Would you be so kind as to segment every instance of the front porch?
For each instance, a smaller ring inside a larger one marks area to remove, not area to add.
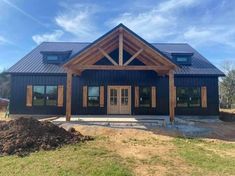
[[[174,122],[175,110],[175,98],[174,75],[174,71],[178,66],[173,63],[166,55],[155,49],[149,44],[124,26],[120,25],[94,42],[75,56],[63,66],[67,72],[66,95],[66,121],[70,121],[72,116],[72,84],[74,76],[82,77],[84,70],[106,71],[141,71],[145,72],[152,71],[156,73],[156,75],[161,76],[168,77],[169,82],[168,83],[169,87],[167,87],[169,95],[169,107],[169,117],[171,122]],[[100,93],[99,97],[99,108],[107,108],[107,114],[128,114],[132,115],[131,109],[132,107],[139,108],[140,101],[139,92],[140,94],[139,86],[142,84],[137,85],[131,80],[126,84],[123,83],[119,84],[98,84]],[[156,86],[151,85],[152,82],[149,82],[148,85],[151,90],[151,95],[153,98],[149,102],[149,108],[157,108],[156,98],[157,94]],[[82,107],[87,108],[88,106],[88,85],[84,85],[82,88],[82,94],[77,95],[83,98]],[[110,53],[118,49],[118,57],[114,58]],[[103,62],[99,63],[97,62],[104,58],[110,63],[103,64]],[[124,52],[128,52],[130,54],[129,58],[124,57]],[[108,94],[104,98],[104,90]],[[138,60],[138,65],[132,62]],[[90,79],[88,76],[86,79]],[[132,99],[132,95],[134,95]]]
[[[127,128],[129,127],[134,128],[146,129],[160,127],[165,127],[171,123],[169,119],[169,116],[147,115],[80,115],[78,116],[71,116],[70,120],[71,124],[91,125],[106,126],[112,127]],[[66,116],[64,116],[53,120],[53,123],[58,124],[62,124],[66,122]]]

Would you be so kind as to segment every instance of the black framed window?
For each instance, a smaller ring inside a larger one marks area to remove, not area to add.
[[[49,106],[56,106],[57,104],[57,95],[58,93],[57,86],[46,86],[46,105]]]
[[[57,105],[58,93],[58,87],[56,86],[46,86],[36,85],[38,86],[33,86],[33,106],[55,106]]]
[[[44,97],[45,91],[44,86],[33,86],[33,105],[36,106],[43,106],[44,104]]]
[[[142,107],[150,107],[151,105],[151,88],[149,87],[140,87],[139,90],[139,106]]]
[[[100,105],[99,100],[100,94],[99,87],[97,86],[89,86],[88,89],[88,106],[91,107],[96,107]]]
[[[177,107],[200,107],[201,105],[201,96],[200,87],[177,87],[176,94]]]

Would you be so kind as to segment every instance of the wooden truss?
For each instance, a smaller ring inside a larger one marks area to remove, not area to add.
[[[176,65],[162,54],[153,48],[141,39],[128,30],[120,26],[105,36],[99,39],[81,52],[72,59],[65,64],[64,63],[64,67],[67,71],[67,89],[66,112],[66,118],[69,122],[71,115],[71,94],[72,78],[72,74],[80,75],[85,70],[152,70],[156,72],[160,75],[167,74],[169,77],[169,106],[170,118],[172,122],[174,118],[174,71],[172,71],[178,67]],[[104,56],[114,65],[95,65],[95,63],[102,59]],[[108,54],[118,48],[119,52],[118,63]],[[123,58],[123,49],[132,55],[124,64]],[[134,65],[129,65],[135,58],[145,64],[140,66]]]

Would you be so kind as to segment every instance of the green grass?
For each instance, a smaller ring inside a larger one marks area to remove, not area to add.
[[[234,152],[235,144],[229,143],[215,143],[208,141],[203,140],[193,139],[176,138],[173,143],[178,147],[177,151],[180,156],[181,157],[186,160],[187,163],[192,165],[195,169],[194,168],[194,173],[191,174],[194,175],[200,175],[201,172],[205,175],[214,173],[216,175],[235,175],[235,157],[229,155],[229,152]],[[227,156],[226,154],[220,152],[227,152],[228,154]],[[200,170],[200,173],[197,172]]]
[[[124,161],[117,155],[102,148],[95,145],[95,141],[93,141],[82,144],[69,145],[53,151],[42,151],[30,154],[29,156],[21,158],[16,156],[12,156],[0,157],[0,175],[9,175],[7,176],[20,175],[24,176],[31,175],[33,176],[38,175],[47,175],[70,176],[74,175],[91,176],[128,176],[133,174],[130,171],[125,165]]]

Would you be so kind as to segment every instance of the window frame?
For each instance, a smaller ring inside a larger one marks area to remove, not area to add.
[[[179,108],[200,108],[202,107],[201,102],[201,90],[200,86],[189,87],[185,87],[183,86],[181,87],[176,87],[176,107]],[[186,97],[187,101],[185,102],[187,102],[187,106],[185,107],[179,106],[178,103],[179,99],[178,101],[179,96],[177,94],[178,90],[177,92],[178,89],[186,89],[187,95],[183,97]],[[199,106],[192,106],[191,102],[193,97],[195,97],[199,98]],[[194,95],[193,94],[193,89],[198,89],[198,96]]]
[[[54,107],[58,106],[58,85],[45,85],[39,84],[37,85],[32,85],[32,92],[33,90],[32,95],[33,95],[32,98],[32,106],[35,107]],[[56,103],[55,105],[47,105],[47,100],[46,96],[47,98],[46,87],[48,86],[55,86],[57,88]],[[44,88],[43,99],[43,105],[35,105],[34,102],[34,87],[35,87],[38,86],[42,86]]]
[[[100,107],[100,86],[96,85],[90,85],[88,86],[87,84],[87,107]],[[98,101],[98,105],[97,106],[93,106],[89,104],[89,97],[98,97],[96,96],[89,96],[89,88],[91,87],[98,87],[98,94],[99,92]]]
[[[151,108],[151,103],[152,105],[151,101],[152,95],[151,89],[151,86],[139,86],[139,107],[142,108]],[[149,90],[149,94],[150,92],[149,97],[149,102],[148,106],[143,106],[145,105],[141,104],[141,96],[142,98],[141,93],[141,89],[143,89],[144,88],[148,88]]]

